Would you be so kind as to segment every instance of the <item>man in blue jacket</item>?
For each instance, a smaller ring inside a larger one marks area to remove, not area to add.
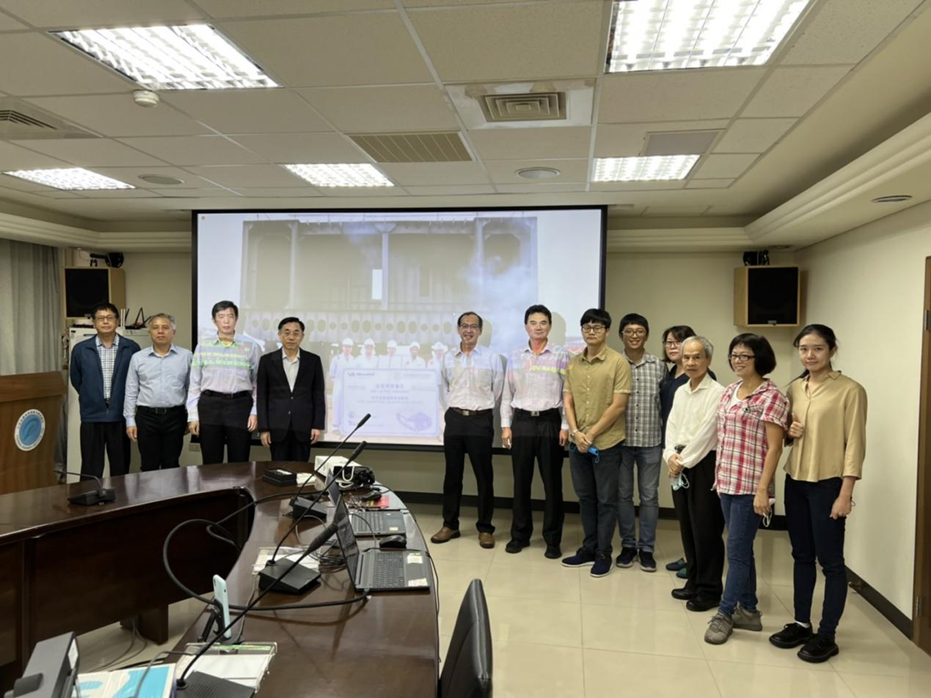
[[[133,340],[117,335],[118,309],[110,303],[104,303],[93,308],[92,317],[97,335],[76,344],[71,354],[70,379],[79,396],[81,423],[80,432],[82,461],[81,474],[103,476],[105,449],[109,460],[111,477],[128,473],[130,462],[130,444],[123,415],[125,388],[131,356],[141,349]]]

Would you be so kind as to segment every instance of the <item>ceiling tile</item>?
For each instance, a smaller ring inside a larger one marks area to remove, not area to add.
[[[344,12],[377,9],[394,9],[394,0],[312,0],[263,0],[259,2],[252,0],[197,0],[197,4],[214,18],[272,17],[282,15],[302,15],[327,12]]]
[[[566,160],[511,160],[489,161],[485,163],[490,176],[495,183],[528,185],[528,180],[516,175],[516,170],[533,167],[545,167],[554,168],[560,171],[559,182],[588,182],[589,164],[588,159],[568,159]],[[557,183],[551,179],[551,183]]]
[[[643,213],[643,217],[686,217],[699,216],[708,209],[708,205],[700,205],[690,206],[650,206],[646,208]]]
[[[134,83],[55,38],[39,33],[15,33],[4,35],[0,41],[0,64],[8,67],[0,73],[0,89],[12,95],[89,94],[132,90]]]
[[[694,172],[693,176],[711,179],[736,178],[743,174],[754,162],[759,156],[755,154],[713,154],[704,157],[702,161]]]
[[[125,144],[156,156],[168,163],[181,166],[206,165],[227,165],[257,163],[263,162],[260,157],[222,136],[184,136],[176,137],[132,138],[120,139]]]
[[[727,188],[736,180],[725,178],[723,179],[693,179],[687,182],[686,187],[688,189],[710,189]]]
[[[845,0],[838,2],[821,2],[815,6],[817,14],[786,52],[779,64],[783,65],[801,65],[854,64],[860,62],[921,4],[923,0]]]
[[[20,145],[80,167],[164,165],[164,163],[151,156],[133,149],[113,140],[101,139],[69,139],[57,140],[48,139],[44,140],[16,141]]]
[[[283,198],[317,197],[321,196],[321,191],[309,186],[307,187],[296,187],[264,188],[260,187],[254,188],[238,188],[236,191],[243,196],[253,198],[260,197]]]
[[[109,137],[189,135],[206,134],[211,132],[207,128],[179,112],[168,104],[162,104],[155,108],[142,108],[134,103],[130,94],[99,96],[35,98],[28,101],[65,119]]]
[[[689,70],[635,74],[611,75],[603,78],[600,109],[598,119],[599,123],[611,123],[715,119],[730,118],[737,112],[767,70],[760,68],[741,68],[722,70]]]
[[[153,2],[118,0],[12,0],[3,0],[2,8],[35,26],[45,28],[91,28],[160,23],[176,21],[184,22],[203,18],[204,14],[195,10],[186,0],[160,0]]]
[[[409,16],[436,69],[444,81],[470,81],[594,76],[600,72],[599,57],[601,53],[603,12],[606,2],[574,2],[565,4],[549,3],[526,4],[511,6],[476,6],[435,10],[411,10]]]
[[[489,180],[479,164],[472,162],[454,162],[452,163],[410,163],[382,164],[378,166],[389,178],[397,184],[404,185],[445,185],[468,184],[487,184]]]
[[[187,168],[192,172],[208,180],[226,187],[234,188],[251,187],[300,187],[304,181],[284,168],[277,165],[251,165],[249,166],[193,167]]]
[[[405,188],[408,193],[413,196],[445,196],[476,195],[495,194],[495,188],[491,185],[467,185],[447,186],[406,186]]]
[[[310,134],[277,134],[232,136],[234,140],[250,150],[275,163],[286,164],[367,162],[369,158],[357,147],[341,134],[329,133],[314,133]]]
[[[458,127],[458,122],[443,93],[434,85],[318,89],[298,90],[303,96],[340,130],[352,133],[454,129]]]
[[[69,167],[66,162],[8,143],[0,141],[0,171],[7,171],[23,169],[54,168]],[[1,186],[10,186],[8,183]]]
[[[204,188],[199,189],[191,188],[154,188],[151,190],[158,193],[165,198],[202,198],[225,197],[237,197],[237,192],[225,189],[213,188],[208,189]]]
[[[230,134],[255,133],[273,133],[331,131],[330,127],[296,94],[284,89],[260,89],[256,90],[188,91],[163,93],[166,101],[197,120],[222,133]]]
[[[22,24],[6,14],[0,13],[0,32],[12,31],[16,30],[25,29],[26,25]]]
[[[81,192],[85,198],[92,199],[142,199],[161,198],[160,193],[144,189],[138,188],[134,189],[110,190],[90,190]]]
[[[139,179],[139,175],[157,175],[181,179],[186,188],[202,189],[216,186],[203,180],[191,173],[183,169],[163,166],[157,167],[143,166],[145,167],[95,167],[94,171],[140,188],[155,189],[165,188],[170,189],[175,189],[179,187],[165,187]]]
[[[820,67],[816,68],[776,68],[740,115],[744,117],[796,117],[804,115],[819,101],[850,71],[851,67]]]
[[[531,128],[475,130],[468,134],[482,159],[487,160],[514,159],[568,158],[584,158],[588,156],[591,137],[591,129],[586,127],[575,127],[542,129]]]
[[[223,23],[222,29],[275,79],[289,87],[302,87],[429,82],[431,76],[406,28],[397,13],[327,15],[299,19],[246,21]]]
[[[713,150],[717,153],[763,153],[780,140],[785,133],[796,123],[796,119],[737,119],[730,127]]]
[[[588,184],[581,182],[566,182],[562,183],[554,182],[543,182],[545,183],[533,184],[529,183],[523,184],[497,184],[496,187],[499,193],[567,193],[572,193],[585,192]]]
[[[325,205],[337,206],[341,198],[367,198],[376,199],[371,205],[377,206],[377,200],[384,197],[395,197],[406,196],[406,190],[401,187],[364,187],[360,188],[346,187],[340,187],[336,188],[321,188],[321,193],[330,201],[324,201]]]
[[[641,154],[648,134],[652,133],[719,130],[727,127],[729,121],[725,119],[717,120],[673,122],[662,122],[631,124],[602,124],[597,127],[595,149],[595,157],[614,157],[637,156]]]
[[[627,182],[609,182],[591,183],[589,186],[590,191],[660,191],[684,189],[684,180],[676,180],[674,181]]]

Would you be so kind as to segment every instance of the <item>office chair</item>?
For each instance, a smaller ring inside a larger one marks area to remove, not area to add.
[[[481,580],[475,578],[470,584],[462,602],[439,681],[439,698],[491,698],[493,694],[492,687],[492,643],[487,605]]]

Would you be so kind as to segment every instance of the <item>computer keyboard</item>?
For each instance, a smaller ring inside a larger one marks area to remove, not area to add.
[[[352,514],[362,520],[355,527],[360,535],[365,535],[368,533],[388,530],[389,525],[384,511],[357,511]]]
[[[406,584],[405,580],[403,551],[378,551],[373,571],[373,586],[377,588],[404,588]]]

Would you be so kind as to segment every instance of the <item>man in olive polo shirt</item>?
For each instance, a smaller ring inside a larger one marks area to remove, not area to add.
[[[607,346],[607,338],[611,325],[611,317],[605,310],[589,309],[583,314],[580,324],[586,349],[570,361],[564,387],[565,416],[570,430],[570,472],[579,502],[584,537],[582,546],[575,555],[563,559],[562,566],[575,568],[592,566],[591,577],[605,577],[612,569],[612,541],[618,509],[618,478],[621,459],[621,448],[626,436],[626,420],[624,414],[631,389],[631,373],[628,361],[618,352]]]

